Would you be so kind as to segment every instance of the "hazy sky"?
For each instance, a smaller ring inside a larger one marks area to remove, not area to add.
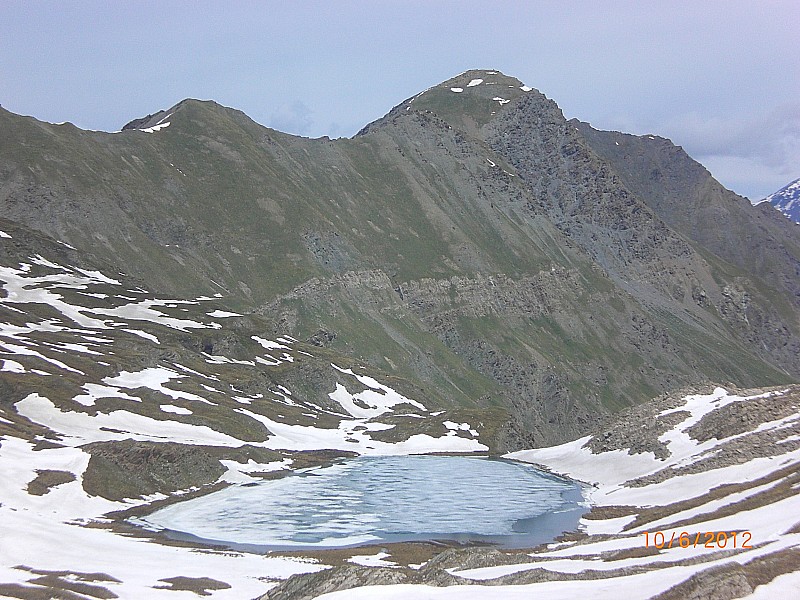
[[[577,117],[599,128],[662,135],[680,144],[730,189],[756,200],[800,176],[800,53],[797,49],[800,1],[573,1],[429,1],[221,2],[0,1],[0,104],[9,110],[53,122],[70,121],[83,128],[113,131],[132,119],[168,107],[187,97],[210,99],[242,110],[261,124],[304,136],[349,136],[409,96],[470,68],[493,68],[517,77],[558,102],[567,118]]]

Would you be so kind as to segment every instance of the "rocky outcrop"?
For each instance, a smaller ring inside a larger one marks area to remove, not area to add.
[[[214,482],[225,472],[225,468],[209,454],[199,449],[179,444],[121,441],[89,444],[83,448],[92,456],[82,479],[83,488],[91,495],[97,495],[110,500],[121,500],[127,498],[137,498],[158,492],[169,493]]]
[[[618,132],[600,131],[583,122],[571,119],[570,124],[576,128],[595,152],[611,165],[622,181],[671,228],[702,247],[760,279],[767,285],[788,292],[796,306],[800,299],[800,286],[797,275],[800,268],[800,249],[794,241],[796,227],[766,203],[754,206],[747,200],[721,186],[706,169],[669,140],[655,135],[635,136]]]

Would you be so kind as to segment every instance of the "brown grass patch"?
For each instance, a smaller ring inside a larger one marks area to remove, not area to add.
[[[660,550],[653,545],[648,546],[643,545],[602,554],[603,561],[609,562],[634,558],[643,558],[660,554]]]
[[[67,580],[55,575],[46,575],[31,580],[28,582],[52,590],[65,591],[74,592],[82,596],[87,596],[104,600],[118,598],[116,594],[107,588],[82,582]]]
[[[104,600],[118,598],[116,594],[107,588],[99,585],[91,585],[95,582],[119,582],[119,580],[104,573],[87,573],[68,571],[52,571],[35,569],[21,565],[13,567],[39,576],[29,580],[31,586],[16,584],[0,584],[0,596],[33,600],[46,599],[61,599],[70,600],[75,599],[84,600],[88,597]]]
[[[54,590],[39,586],[29,586],[18,584],[0,584],[0,597],[5,598],[13,598],[25,600],[85,600],[86,597],[67,591]]]
[[[602,520],[618,518],[637,514],[642,509],[632,506],[593,506],[588,513],[586,513],[580,518],[590,520]]]

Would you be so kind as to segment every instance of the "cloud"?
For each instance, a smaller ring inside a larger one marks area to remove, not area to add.
[[[719,155],[696,157],[709,171],[712,175],[726,187],[754,201],[762,199],[771,193],[776,191],[784,185],[797,178],[798,168],[791,170],[782,170],[767,166],[754,159]]]
[[[800,102],[790,102],[757,114],[706,118],[695,112],[683,114],[660,125],[660,130],[684,147],[691,156],[703,164],[720,180],[735,191],[752,199],[762,198],[800,175]]]
[[[785,163],[791,156],[797,157],[800,150],[800,102],[783,104],[767,113],[757,114],[747,118],[739,116],[732,118],[702,118],[697,113],[687,114],[672,122],[665,124],[665,128],[678,133],[686,145],[691,145],[696,151],[706,155],[724,155],[745,158],[757,158],[765,164],[776,166]]]
[[[285,133],[289,133],[297,135],[308,135],[314,123],[312,110],[304,103],[298,100],[295,100],[290,103],[286,103],[279,106],[273,111],[269,118],[268,125],[272,128]]]

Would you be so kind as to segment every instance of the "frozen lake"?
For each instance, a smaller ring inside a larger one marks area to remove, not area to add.
[[[280,479],[247,486],[234,486],[206,496],[168,506],[140,520],[148,526],[166,530],[172,537],[219,542],[242,549],[337,547],[373,543],[424,540],[482,541],[513,547],[523,547],[549,541],[562,532],[574,528],[584,510],[580,485],[548,474],[528,465],[506,460],[475,457],[411,456],[358,457],[332,466],[305,471]]]

